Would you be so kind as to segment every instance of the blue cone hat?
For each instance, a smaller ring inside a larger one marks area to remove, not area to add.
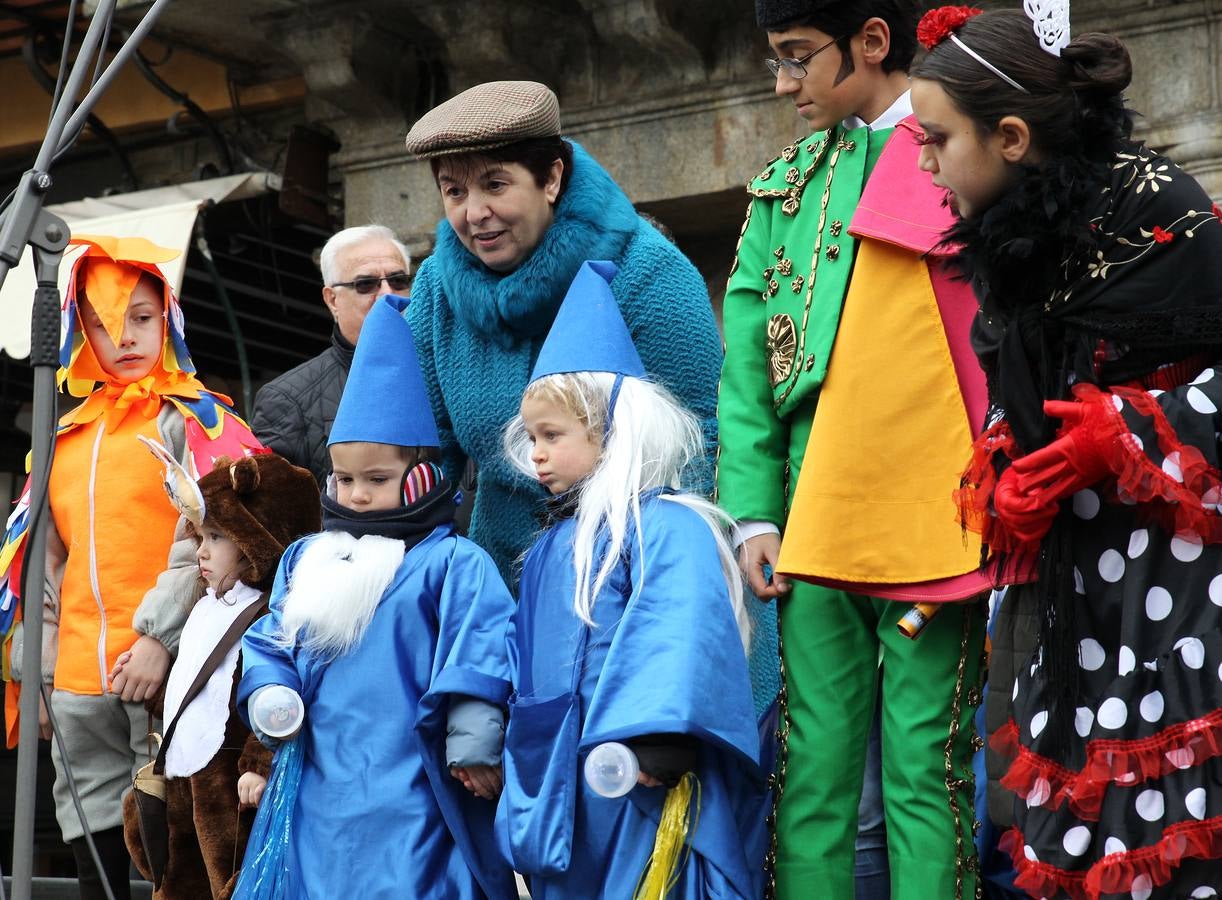
[[[587,261],[582,265],[571,284],[542,347],[531,376],[532,382],[548,375],[578,372],[608,372],[624,376],[645,377],[646,372],[610,287],[610,283],[617,273],[617,267],[609,261]]]
[[[410,447],[438,447],[440,440],[410,327],[403,316],[410,299],[394,295],[383,295],[374,303],[363,324],[348,377],[327,445],[349,442],[371,442]]]

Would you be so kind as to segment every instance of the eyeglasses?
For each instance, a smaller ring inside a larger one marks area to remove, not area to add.
[[[764,62],[767,67],[774,77],[779,77],[782,69],[791,77],[795,79],[803,79],[808,73],[805,64],[818,55],[838,42],[841,38],[835,38],[800,58],[765,58]]]
[[[410,287],[411,281],[406,272],[400,271],[383,276],[361,276],[350,281],[330,284],[332,288],[346,287],[351,288],[361,295],[366,295],[376,292],[383,281],[393,291],[404,291]]]

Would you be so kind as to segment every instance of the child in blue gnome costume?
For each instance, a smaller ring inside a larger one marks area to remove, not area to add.
[[[742,584],[719,511],[699,498],[673,490],[685,462],[702,451],[697,420],[647,376],[608,285],[617,269],[609,262],[588,262],[579,271],[544,344],[517,416],[505,430],[506,452],[517,467],[537,477],[551,492],[550,525],[525,556],[519,603],[509,638],[514,687],[505,753],[505,788],[497,813],[497,839],[517,870],[529,876],[533,898],[655,897],[670,884],[670,897],[760,897],[766,837],[761,750],[744,647],[750,643]],[[622,741],[636,753],[642,770],[638,785],[625,797],[610,800],[593,792],[579,776],[579,759],[597,744]],[[683,827],[659,829],[671,786],[691,797],[677,809]],[[668,832],[681,853],[651,861],[656,839]]]
[[[454,532],[455,490],[435,464],[438,440],[408,325],[401,314],[407,299],[387,295],[374,304],[364,326],[329,441],[334,472],[323,500],[323,533],[296,542],[284,554],[271,597],[269,614],[250,629],[243,640],[244,673],[237,698],[241,710],[261,687],[282,684],[301,695],[305,725],[277,754],[235,897],[516,898],[512,874],[496,853],[491,837],[495,795],[499,790],[504,705],[510,688],[504,638],[514,604],[489,555]],[[297,764],[299,776],[283,777]]]

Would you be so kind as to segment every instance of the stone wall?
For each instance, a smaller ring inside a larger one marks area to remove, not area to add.
[[[334,128],[344,147],[332,160],[335,185],[342,189],[347,224],[382,221],[401,233],[417,257],[429,252],[441,205],[427,165],[409,160],[401,142],[410,122],[439,101],[478,81],[511,78],[540,79],[558,91],[565,133],[584,143],[642,208],[667,225],[716,288],[725,276],[745,205],[744,183],[803,128],[788,102],[776,98],[761,59],[767,51],[749,0],[387,0],[357,0],[340,5],[322,0],[210,0],[207,15],[195,4],[172,4],[163,20],[166,34],[221,56],[237,47],[246,77],[301,75],[307,86],[303,118]],[[1136,74],[1129,100],[1141,114],[1138,135],[1171,154],[1218,199],[1222,194],[1222,0],[1073,0],[1074,31],[1103,30],[1119,34],[1131,48]]]

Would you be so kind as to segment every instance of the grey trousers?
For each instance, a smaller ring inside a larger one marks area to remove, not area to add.
[[[122,798],[131,785],[135,771],[150,760],[149,717],[143,703],[123,702],[115,695],[80,695],[55,689],[52,693],[52,708],[91,833],[123,825]],[[65,761],[59,751],[58,743],[52,740],[52,754],[56,775],[53,791],[57,819],[65,842],[81,837],[85,832],[74,804],[65,773]]]

